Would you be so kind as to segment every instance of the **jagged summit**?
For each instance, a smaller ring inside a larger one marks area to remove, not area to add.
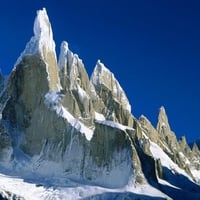
[[[168,119],[164,106],[160,106],[162,107],[159,109],[158,121],[157,126],[157,130],[160,134],[161,133],[165,134],[171,131],[168,121]]]
[[[99,94],[101,91],[98,90],[102,87],[102,86],[108,89],[112,94],[114,98],[122,104],[123,108],[131,112],[131,107],[129,102],[127,98],[125,93],[119,83],[116,79],[113,73],[99,60],[98,60],[95,67],[91,77],[91,82],[95,87]]]
[[[53,39],[53,34],[50,22],[45,8],[44,8],[41,10],[37,11],[37,15],[34,22],[34,26],[33,29],[34,35],[28,43],[24,51],[21,56],[28,54],[41,54],[45,59],[47,56],[48,52],[52,52],[55,53],[55,43]]]
[[[61,43],[60,52],[58,63],[59,73],[60,74],[62,87],[65,89],[67,88],[71,90],[75,89],[75,91],[79,87],[88,92],[89,92],[90,88],[89,78],[82,61],[78,56],[79,55],[75,54],[69,49],[68,44],[65,40]]]
[[[24,51],[22,53],[18,59],[15,65],[16,68],[20,63],[27,62],[27,61],[23,60],[25,57],[30,59],[30,56],[32,60],[34,56],[39,56],[43,62],[45,66],[47,75],[48,76],[47,78],[49,82],[49,86],[52,90],[59,91],[61,87],[60,86],[60,81],[58,75],[57,64],[57,60],[55,48],[55,43],[53,39],[53,34],[50,22],[45,7],[41,10],[37,11],[37,14],[34,22],[34,26],[33,29],[34,35],[27,44]],[[26,66],[29,66],[28,62]]]
[[[91,86],[88,75],[86,71],[83,63],[81,59],[69,49],[67,41],[63,41],[60,48],[60,53],[58,63],[58,67],[61,84],[64,93],[63,104],[74,116],[78,118],[83,122],[87,124],[92,124],[92,118],[94,114],[93,108],[90,96],[91,96]]]
[[[84,68],[84,65],[82,61],[78,56],[79,55],[75,54],[69,49],[68,44],[66,41],[64,41],[61,43],[60,52],[58,63],[59,70],[62,71],[62,76],[68,76],[72,82],[71,86],[72,84],[74,87],[74,82],[77,81],[79,81],[75,79],[80,78],[81,77],[77,77],[78,72]],[[74,79],[73,81],[71,80]]]
[[[45,45],[48,51],[55,51],[55,44],[53,38],[53,34],[50,22],[45,8],[42,9],[44,10],[40,10],[37,12],[37,16],[34,23],[34,34],[36,39],[37,37],[39,44],[39,50],[42,51]]]
[[[73,57],[73,53],[69,50],[68,43],[65,41],[64,41],[61,43],[60,52],[58,63],[58,68],[59,66],[60,70],[64,68],[64,67],[69,63],[67,62],[72,63]],[[65,74],[68,72],[64,71],[64,75]]]
[[[113,74],[111,73],[109,69],[105,67],[105,65],[99,60],[101,59],[97,60],[97,62],[93,72],[91,76],[91,80],[94,85],[97,85],[106,83],[106,77],[102,77],[104,76],[107,76],[108,80],[109,81],[112,77]],[[110,90],[112,86],[110,85],[106,85],[109,87]]]

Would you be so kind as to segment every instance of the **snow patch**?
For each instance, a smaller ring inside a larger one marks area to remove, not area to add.
[[[170,170],[171,170],[175,173],[181,174],[185,176],[190,180],[191,180],[191,178],[183,169],[179,168],[177,164],[175,164],[161,148],[155,143],[151,141],[150,142],[150,150],[154,158],[162,160],[161,161],[162,165],[166,167]]]
[[[82,89],[79,85],[78,83],[77,85],[77,90],[79,98],[81,102],[84,102],[85,99],[89,99],[90,98],[84,89]]]
[[[61,44],[60,50],[60,54],[58,64],[59,68],[61,69],[67,65],[68,62],[70,66],[72,64],[74,55],[73,54],[69,49],[68,44],[66,41],[63,41]],[[64,75],[66,75],[67,71],[66,73],[66,70]]]
[[[200,170],[192,169],[190,170],[196,181],[200,184]]]
[[[136,130],[132,128],[121,124],[113,121],[107,120],[102,120],[104,121],[100,120],[96,120],[96,123],[108,126],[110,127],[119,129],[123,131],[130,130]]]
[[[57,115],[62,117],[66,119],[72,126],[83,134],[84,134],[87,140],[90,141],[93,136],[94,131],[90,129],[83,124],[78,120],[73,117],[62,105],[61,103],[63,95],[59,93],[54,91],[49,91],[45,96],[45,103],[50,110],[56,111]]]
[[[163,185],[164,185],[177,189],[181,189],[179,187],[175,186],[164,180],[157,177],[158,178],[158,182]]]
[[[41,51],[44,45],[49,51],[54,51],[55,47],[55,44],[53,40],[53,35],[50,22],[45,8],[42,9],[44,10],[41,10],[37,11],[37,16],[34,23],[34,31],[35,39],[36,37],[39,41],[39,48]]]
[[[96,112],[95,113],[95,120],[100,121],[104,121],[105,120],[105,116],[103,114]]]
[[[181,158],[185,161],[185,164],[189,164],[187,165],[191,164],[187,157],[181,152],[178,153]]]

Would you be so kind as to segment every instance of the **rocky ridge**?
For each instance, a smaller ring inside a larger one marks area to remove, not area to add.
[[[1,99],[7,99],[1,102],[2,108],[2,118],[0,126],[0,159],[3,166],[8,162],[11,169],[16,165],[15,171],[30,171],[40,175],[50,176],[59,175],[76,180],[83,181],[111,188],[124,187],[128,185],[134,188],[146,184],[151,185],[164,193],[164,198],[172,198],[176,200],[176,196],[162,185],[160,180],[171,181],[169,173],[175,174],[177,181],[183,177],[187,178],[194,187],[190,189],[181,184],[178,198],[186,193],[190,196],[194,192],[194,199],[200,198],[199,186],[200,178],[196,175],[200,170],[200,152],[196,144],[192,149],[188,146],[185,136],[178,141],[175,134],[170,127],[165,109],[161,106],[156,129],[144,115],[137,119],[132,115],[131,107],[125,93],[113,74],[103,63],[98,60],[90,79],[79,56],[70,51],[67,42],[62,43],[58,62],[56,55],[52,29],[45,9],[37,11],[37,15],[34,25],[34,35],[28,43],[24,51],[18,59],[6,85],[5,92],[1,94]],[[22,167],[18,152],[26,161]],[[162,155],[166,158],[164,162]],[[49,171],[45,169],[49,166]]]

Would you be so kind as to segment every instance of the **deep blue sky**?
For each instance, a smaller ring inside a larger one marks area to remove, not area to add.
[[[36,10],[46,7],[52,25],[58,53],[62,39],[68,41],[71,50],[80,55],[90,76],[98,58],[113,72],[124,89],[129,99],[132,106],[132,112],[134,116],[138,117],[143,113],[155,125],[157,121],[158,110],[160,106],[164,105],[166,109],[171,127],[176,134],[178,138],[183,134],[190,141],[200,137],[200,36],[200,3],[198,0],[194,1],[160,0],[125,0],[121,1],[105,0],[98,1],[90,0],[55,0],[1,0],[0,5],[0,66],[3,72],[7,74],[11,71],[12,67],[32,35],[33,24],[36,13]]]

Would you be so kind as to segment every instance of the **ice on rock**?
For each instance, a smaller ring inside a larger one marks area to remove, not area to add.
[[[42,50],[42,47],[45,45],[48,49],[50,51],[54,51],[55,49],[55,44],[53,40],[53,35],[51,25],[49,21],[49,19],[45,8],[42,9],[44,10],[40,10],[37,12],[37,16],[34,23],[34,34],[37,39],[38,37],[39,43],[39,49]]]
[[[55,48],[55,43],[53,39],[53,34],[50,22],[45,7],[41,10],[37,11],[37,15],[34,22],[34,26],[33,29],[34,35],[27,44],[24,51],[22,53],[15,64],[15,68],[13,69],[14,71],[17,66],[23,59],[25,57],[29,58],[30,55],[30,59],[37,59],[37,55],[42,60],[45,65],[46,70],[48,77],[47,77],[49,84],[50,89],[53,90],[58,91],[61,89],[59,76],[58,75],[57,64],[57,60]],[[24,67],[28,67],[30,65],[28,64],[24,65],[23,63]],[[24,62],[27,63],[27,61]]]
[[[65,41],[63,41],[61,45],[60,52],[60,54],[58,62],[58,66],[61,72],[62,69],[62,75],[60,75],[65,77],[63,78],[67,78],[65,76],[69,77],[70,81],[70,89],[77,89],[76,86],[80,80],[79,79],[77,76],[79,76],[79,74],[84,65],[83,65],[82,61],[78,56],[78,55],[73,53],[68,47],[68,43]]]
[[[50,22],[45,8],[41,9],[43,10],[38,10],[37,13],[37,15],[34,22],[34,26],[33,29],[34,35],[27,44],[25,49],[22,53],[20,57],[18,59],[15,65],[16,66],[21,60],[24,55],[30,55],[39,54],[44,58],[46,58],[48,52],[53,52],[54,55],[56,55],[56,54],[55,51],[55,43],[53,39],[53,34]],[[56,56],[55,56],[55,60],[56,58]]]
[[[73,60],[73,53],[69,50],[68,45],[69,44],[65,41],[63,41],[61,45],[60,51],[59,62],[58,60],[58,65],[60,69],[66,66],[66,65],[69,61],[69,64],[71,64]]]

